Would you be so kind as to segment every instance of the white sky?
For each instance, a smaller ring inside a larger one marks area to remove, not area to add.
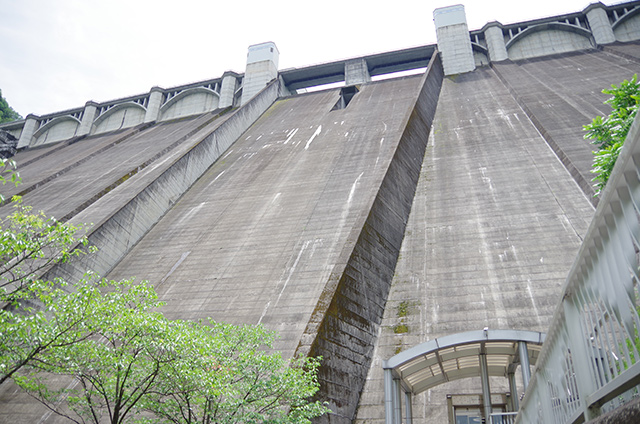
[[[304,66],[375,53],[436,43],[432,14],[434,8],[464,3],[470,30],[478,29],[488,22],[496,20],[505,24],[583,10],[591,0],[423,0],[419,1],[327,0],[312,2],[301,0],[244,1],[224,0],[0,0],[0,90],[11,106],[24,117],[29,113],[44,114],[81,106],[90,100],[99,102],[147,92],[153,86],[169,87],[219,77],[228,69],[244,73],[247,46],[266,41],[274,41],[280,52],[280,69]],[[606,5],[621,2],[604,0]]]

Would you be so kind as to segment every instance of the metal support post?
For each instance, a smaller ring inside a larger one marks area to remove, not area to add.
[[[405,423],[407,424],[411,424],[413,423],[412,418],[412,396],[411,392],[405,392],[405,414],[406,414],[405,418]]]
[[[519,356],[521,367],[523,383],[525,392],[526,392],[531,376],[530,365],[527,344],[523,341],[519,341]]]
[[[490,418],[492,411],[491,394],[489,380],[487,361],[485,352],[479,355],[480,362],[480,366],[482,385],[483,402],[484,408],[485,422],[490,424]]]
[[[402,424],[402,409],[401,392],[400,381],[397,379],[393,379],[394,399],[394,424]]]
[[[508,373],[508,378],[510,393],[512,408],[512,412],[517,412],[519,409],[519,399],[515,375],[515,372]]]
[[[396,424],[394,421],[394,405],[393,405],[395,398],[392,370],[390,369],[384,369],[384,380],[385,402],[385,424]]]

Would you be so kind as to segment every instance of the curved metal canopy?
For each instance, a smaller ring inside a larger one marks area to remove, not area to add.
[[[505,376],[514,372],[520,362],[518,350],[521,342],[526,343],[530,365],[535,365],[545,338],[545,333],[517,330],[489,330],[485,329],[440,337],[413,347],[392,357],[383,363],[383,369],[392,371],[393,377],[400,380],[405,392],[417,394],[435,386],[449,381],[481,375],[480,355],[486,354],[488,373],[491,376]]]

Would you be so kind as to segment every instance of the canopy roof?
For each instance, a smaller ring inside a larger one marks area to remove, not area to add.
[[[516,330],[485,330],[454,334],[434,339],[416,346],[398,354],[383,363],[383,369],[391,369],[394,377],[400,380],[405,391],[417,394],[442,383],[468,377],[480,377],[480,354],[486,355],[489,376],[505,376],[514,372],[519,363],[519,342],[526,342],[530,365],[535,365],[545,338],[545,333]]]

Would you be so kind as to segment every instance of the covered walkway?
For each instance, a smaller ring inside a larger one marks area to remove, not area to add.
[[[515,381],[516,366],[521,365],[523,383],[526,390],[530,377],[530,366],[535,364],[545,338],[545,333],[515,330],[483,330],[475,331],[455,334],[434,339],[402,352],[383,362],[385,381],[385,423],[390,424],[400,424],[404,415],[407,424],[412,424],[412,395],[418,394],[440,384],[459,379],[474,377],[481,377],[485,419],[488,424],[492,412],[489,380],[489,376],[501,376],[508,379],[511,397],[517,405],[517,391]],[[402,410],[402,395],[404,391],[404,414]]]

